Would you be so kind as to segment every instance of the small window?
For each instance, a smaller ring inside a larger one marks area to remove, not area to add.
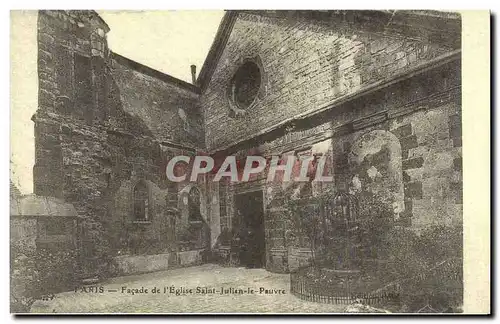
[[[93,120],[92,111],[92,100],[93,96],[92,87],[92,67],[91,62],[89,57],[83,56],[76,53],[75,52],[74,59],[75,89],[76,93],[75,103],[83,108],[83,113],[86,120]]]
[[[300,197],[309,197],[313,195],[312,181],[316,173],[311,171],[314,169],[312,166],[315,162],[309,161],[307,176],[309,180],[310,181],[298,183],[300,184]],[[306,160],[312,158],[313,156],[312,151],[313,150],[310,149],[302,151],[296,153],[302,170],[302,165]]]
[[[69,98],[73,98],[73,82],[72,78],[73,64],[73,58],[70,53],[66,48],[62,47],[58,47],[55,51],[55,56],[56,64],[55,66],[56,80],[59,91],[59,95]]]
[[[240,109],[246,109],[253,103],[257,96],[261,85],[261,73],[259,67],[255,62],[251,61],[246,61],[237,71],[233,78],[231,89],[231,94],[233,103]]]
[[[135,220],[140,221],[144,221],[149,220],[149,198],[147,185],[143,180],[135,186],[134,191],[134,216]]]

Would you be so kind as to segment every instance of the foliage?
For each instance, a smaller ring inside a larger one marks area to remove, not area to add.
[[[292,223],[292,227],[296,229],[295,239],[300,246],[309,246],[312,256],[312,263],[316,265],[318,254],[322,254],[323,246],[321,239],[325,236],[324,230],[323,221],[324,216],[323,211],[323,207],[329,196],[326,194],[314,196],[298,199],[294,199],[287,195],[286,205],[288,206],[288,216]]]
[[[433,309],[440,312],[456,311],[463,302],[462,271],[463,258],[462,225],[453,226],[435,225],[424,229],[419,233],[411,229],[397,226],[393,221],[393,212],[390,205],[372,193],[363,190],[354,196],[344,196],[354,200],[356,208],[354,215],[350,215],[350,221],[346,221],[345,209],[338,207],[346,202],[335,201],[336,197],[328,193],[317,196],[287,201],[290,219],[296,229],[297,235],[306,237],[313,256],[312,262],[313,266],[312,274],[323,269],[332,268],[337,270],[359,268],[367,281],[376,283],[383,288],[392,286],[400,295],[403,311],[416,312],[422,309]],[[326,280],[330,277],[322,275],[317,278],[320,286],[333,283],[321,282],[322,278]],[[298,242],[302,247],[304,242]]]
[[[233,236],[235,236],[234,230],[232,230],[226,227],[224,227],[221,232],[221,233],[218,238],[217,242],[217,246],[218,245],[230,246]]]
[[[36,300],[45,298],[59,292],[73,288],[77,259],[74,251],[67,249],[56,250],[40,248],[35,251],[32,251],[13,245],[11,249],[11,312],[29,312],[31,306]]]
[[[357,228],[359,239],[359,251],[357,256],[362,267],[363,260],[370,259],[386,259],[387,253],[384,240],[388,232],[392,231],[394,224],[394,214],[388,203],[373,193],[367,191],[363,191],[358,194],[358,203]]]

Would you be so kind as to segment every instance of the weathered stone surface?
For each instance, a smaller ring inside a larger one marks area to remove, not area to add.
[[[298,248],[293,248],[293,247],[289,249],[288,254],[288,270],[290,271],[294,271],[301,267],[303,267],[309,264],[312,257],[312,253],[310,249]]]
[[[191,251],[188,251],[178,252],[179,265],[184,266],[196,265],[201,263],[202,262],[202,258],[201,253],[204,251],[200,250],[195,250]]]
[[[417,135],[412,135],[400,139],[401,145],[402,150],[407,150],[418,147]]]
[[[405,171],[403,171],[403,181],[405,182],[409,182],[411,181],[411,177],[407,174],[409,173]]]
[[[403,170],[419,168],[423,166],[424,161],[423,157],[420,157],[411,159],[405,160],[403,160],[402,164]]]
[[[449,117],[449,134],[450,138],[461,138],[462,131],[461,120],[461,116],[459,115],[453,115]]]
[[[365,133],[354,142],[353,147],[349,155],[349,163],[351,166],[352,175],[360,180],[360,186],[359,190],[371,192],[375,194],[385,203],[392,207],[397,214],[404,210],[404,197],[401,150],[402,148],[396,136],[390,132],[378,130]]]
[[[404,185],[405,191],[405,197],[413,198],[417,199],[421,199],[423,194],[422,193],[422,183],[420,182],[412,182]]]
[[[462,147],[462,139],[461,137],[459,138],[453,138],[453,146],[456,147]]]
[[[451,183],[450,186],[450,190],[451,190],[453,194],[452,197],[454,198],[454,202],[457,204],[462,204],[463,202],[463,183],[461,182],[457,182],[459,183]]]
[[[460,157],[458,157],[453,160],[453,166],[454,170],[459,171],[461,172],[462,170],[462,158]]]
[[[277,248],[275,249],[269,249],[269,255],[267,259],[266,265],[266,269],[270,271],[280,273],[284,273],[289,271],[288,266],[288,259],[287,250],[283,249],[279,249]]]

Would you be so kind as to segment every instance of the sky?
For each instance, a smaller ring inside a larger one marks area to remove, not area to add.
[[[195,64],[199,73],[216,33],[224,11],[192,11],[97,11],[110,27],[108,35],[108,43],[111,50],[121,55],[187,82],[191,82],[190,64]],[[37,54],[37,11],[11,11],[10,90],[10,168],[11,179],[23,194],[33,193],[34,137],[34,125],[30,117],[36,112],[38,99]]]
[[[112,51],[160,71],[171,75],[187,82],[191,82],[190,64],[195,64],[199,73],[216,33],[224,11],[193,11],[97,11],[107,23],[111,29],[108,35],[108,43]]]

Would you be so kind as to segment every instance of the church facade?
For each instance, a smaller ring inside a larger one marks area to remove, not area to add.
[[[314,196],[329,190],[335,192],[372,191],[391,206],[397,226],[417,231],[431,225],[460,225],[462,221],[461,43],[461,22],[459,14],[422,11],[227,11],[198,77],[192,65],[193,83],[188,83],[135,62],[109,50],[106,39],[109,28],[95,11],[71,11],[40,11],[38,19],[38,48],[39,106],[34,116],[36,157],[34,172],[34,194],[59,198],[74,205],[81,219],[80,247],[89,260],[112,259],[119,273],[137,273],[218,260],[265,268],[275,272],[289,272],[308,262],[311,251],[298,237],[300,230],[288,217],[287,202],[291,195]],[[270,183],[258,176],[247,182],[212,181],[213,175],[200,176],[197,182],[172,183],[165,175],[166,163],[176,155],[193,156],[206,153],[218,160],[232,154],[243,161],[247,155],[294,157],[301,159],[326,157],[328,174],[334,178],[330,183]],[[243,244],[252,240],[249,258],[233,255],[234,247]]]

